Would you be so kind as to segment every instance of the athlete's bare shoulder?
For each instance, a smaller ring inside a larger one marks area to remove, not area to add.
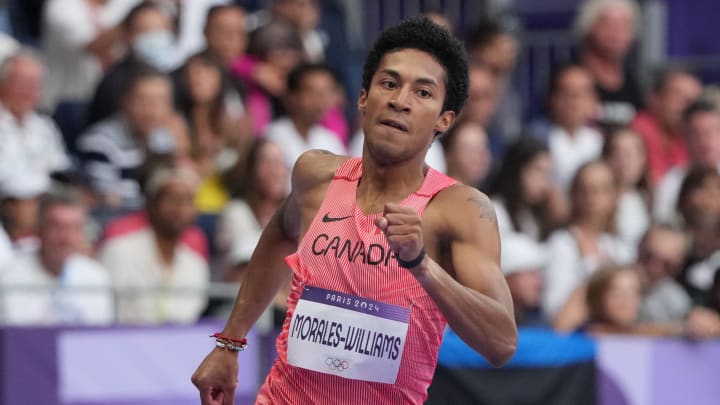
[[[477,189],[463,184],[456,184],[440,191],[427,206],[425,213],[425,217],[432,222],[433,227],[443,234],[454,234],[470,232],[474,229],[490,227],[496,229],[497,225],[494,207],[489,197]]]
[[[324,150],[314,149],[305,152],[298,158],[294,166],[292,174],[292,182],[293,192],[297,194],[301,194],[314,188],[330,182],[337,170],[349,157],[334,154]]]

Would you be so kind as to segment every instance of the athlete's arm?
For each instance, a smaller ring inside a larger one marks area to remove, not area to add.
[[[303,222],[303,218],[312,218],[323,197],[329,181],[339,165],[345,158],[319,150],[312,150],[303,154],[297,161],[293,170],[292,179],[293,191],[280,207],[264,230],[247,268],[247,275],[239,291],[233,310],[223,331],[224,335],[234,337],[244,337],[276,295],[279,288],[289,281],[292,273],[284,262],[284,258],[296,250],[298,241],[308,224]]]
[[[226,336],[243,339],[276,294],[280,287],[289,281],[292,273],[284,262],[284,258],[295,250],[302,232],[304,211],[311,210],[322,186],[328,182],[342,158],[316,151],[311,151],[300,157],[293,170],[292,179],[293,190],[288,198],[281,205],[263,231],[257,246],[248,264],[247,273],[239,291],[231,314],[222,333]],[[231,404],[237,382],[237,355],[227,350],[215,348],[206,358],[193,375],[192,380],[200,391],[202,404]]]
[[[297,210],[292,194],[282,204],[264,230],[248,266],[247,274],[238,293],[232,312],[223,331],[223,335],[236,338],[244,337],[265,309],[282,284],[288,281],[291,273],[281,261],[296,245],[285,229],[296,214]],[[202,405],[229,405],[234,403],[234,392],[237,385],[238,367],[237,354],[225,349],[216,348],[211,351],[192,376],[192,382],[199,389]]]
[[[482,355],[494,366],[502,366],[514,355],[517,342],[517,328],[514,320],[512,299],[499,264],[500,246],[498,230],[492,204],[486,196],[475,189],[465,186],[457,185],[440,192],[427,207],[422,221],[412,210],[407,211],[402,207],[389,203],[383,219],[377,225],[385,231],[389,242],[398,257],[407,261],[417,257],[423,247],[423,230],[437,236],[439,244],[447,243],[446,248],[427,249],[444,257],[440,260],[446,268],[428,256],[417,266],[409,270],[434,300],[446,318],[451,328],[470,346]]]

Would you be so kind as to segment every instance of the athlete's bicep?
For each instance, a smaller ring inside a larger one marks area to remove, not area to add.
[[[455,279],[461,284],[497,300],[505,305],[512,305],[512,300],[506,283],[500,268],[500,238],[495,213],[491,201],[483,194],[476,190],[467,188],[459,193],[461,198],[456,198],[453,204],[455,208],[450,213],[453,231],[453,238],[451,242],[451,257]]]

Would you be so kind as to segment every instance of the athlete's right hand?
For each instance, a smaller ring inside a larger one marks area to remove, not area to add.
[[[234,401],[234,394],[238,384],[238,363],[237,354],[226,349],[215,348],[206,357],[192,376],[191,381],[199,390],[202,405],[233,405]]]

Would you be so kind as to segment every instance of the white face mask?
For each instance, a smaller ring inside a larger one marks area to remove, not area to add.
[[[172,69],[174,46],[174,37],[171,31],[167,30],[155,30],[141,34],[135,38],[132,45],[135,55],[141,60],[163,71],[168,71]]]

